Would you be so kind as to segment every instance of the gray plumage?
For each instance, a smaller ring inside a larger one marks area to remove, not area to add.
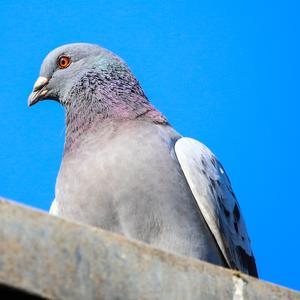
[[[257,277],[256,267],[245,225],[236,199],[225,171],[212,153],[203,145],[195,140],[181,137],[170,125],[165,117],[151,105],[133,74],[122,60],[110,52],[96,45],[84,44],[70,44],[58,48],[49,53],[42,65],[39,78],[29,99],[29,106],[45,99],[52,99],[60,102],[66,109],[66,134],[64,154],[56,186],[56,198],[52,205],[50,213],[113,231],[134,239],[138,239],[168,251],[183,255],[192,256],[219,265],[239,270]],[[68,64],[60,66],[60,58],[67,59]]]

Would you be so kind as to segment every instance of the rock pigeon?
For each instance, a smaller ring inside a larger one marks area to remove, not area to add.
[[[164,115],[150,103],[137,80],[124,61],[111,52],[97,45],[81,43],[73,43],[56,48],[47,55],[42,64],[39,77],[29,97],[29,106],[46,99],[56,100],[65,107],[66,134],[63,157],[56,184],[55,197],[50,210],[51,214],[96,226],[121,234],[129,238],[140,240],[167,251],[181,255],[190,256],[215,264],[240,271],[257,277],[257,270],[245,224],[236,198],[224,169],[213,153],[201,143],[191,138],[183,137],[174,130]]]

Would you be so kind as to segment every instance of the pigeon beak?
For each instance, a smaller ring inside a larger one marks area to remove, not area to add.
[[[35,104],[41,100],[45,97],[48,91],[48,90],[44,88],[47,84],[49,81],[49,79],[45,77],[41,76],[36,80],[36,81],[34,85],[33,90],[29,96],[28,101],[28,105],[29,107]]]

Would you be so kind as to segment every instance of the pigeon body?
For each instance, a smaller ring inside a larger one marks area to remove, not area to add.
[[[103,228],[124,235],[129,238],[137,239],[174,253],[190,256],[223,266],[239,270],[254,276],[258,276],[245,225],[236,199],[225,171],[210,150],[200,143],[192,139],[184,138],[173,129],[163,114],[158,111],[151,105],[133,74],[122,60],[110,52],[96,45],[84,44],[70,44],[58,48],[49,53],[42,64],[40,76],[29,99],[29,106],[45,99],[52,99],[61,103],[66,109],[66,134],[64,154],[56,185],[56,196],[49,212],[56,215]]]

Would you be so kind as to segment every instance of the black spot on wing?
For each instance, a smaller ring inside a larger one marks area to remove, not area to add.
[[[211,160],[211,162],[216,169],[216,161],[214,157],[212,157]]]
[[[236,233],[239,233],[238,225],[236,221],[234,222],[234,226]]]
[[[212,186],[213,186],[214,190],[216,187],[216,181],[211,178],[209,178]]]
[[[254,256],[252,254],[251,256],[247,254],[245,250],[240,246],[237,246],[236,249],[241,263],[244,269],[246,269],[251,276],[258,277],[258,273],[257,270]]]
[[[237,222],[240,220],[240,211],[238,206],[236,202],[234,208],[233,212],[234,218]]]
[[[230,211],[227,210],[223,203],[223,201],[224,201],[222,197],[218,196],[218,200],[223,211],[226,217],[226,218],[230,218]]]
[[[210,183],[209,186],[212,196],[214,194],[214,190],[212,185]]]

